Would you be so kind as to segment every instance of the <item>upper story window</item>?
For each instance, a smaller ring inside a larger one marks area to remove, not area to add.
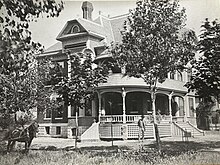
[[[190,81],[192,76],[192,71],[193,70],[189,69],[187,71],[187,81]]]
[[[88,99],[86,99],[85,102],[85,116],[92,116],[92,101]]]
[[[182,73],[178,72],[177,73],[177,80],[179,81],[183,81]]]
[[[170,74],[170,79],[175,79],[175,74],[176,73],[172,72]]]
[[[177,71],[178,72],[170,72],[170,79],[181,81],[183,81],[183,77],[182,73],[181,73]]]
[[[61,106],[58,106],[55,110],[55,118],[63,118],[64,109],[64,105],[61,98],[57,98],[57,101],[62,103],[59,105]]]
[[[51,119],[52,115],[51,113],[51,109],[46,109],[45,116],[46,119]]]
[[[81,32],[80,31],[80,29],[78,25],[73,25],[69,31],[68,34],[75,33]]]

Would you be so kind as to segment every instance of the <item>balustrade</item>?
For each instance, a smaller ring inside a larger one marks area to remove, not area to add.
[[[104,115],[106,116],[101,116],[100,118],[100,122],[105,123],[113,122],[114,123],[123,123],[123,115]],[[127,123],[134,123],[138,122],[138,121],[141,117],[141,115],[127,115],[125,116],[126,122]],[[157,115],[156,118],[158,122],[169,123],[171,121],[171,117],[168,115]],[[152,123],[153,121],[153,116],[151,115],[145,115],[145,121],[148,123]]]
[[[107,122],[122,123],[123,121],[123,115],[111,115],[113,116],[109,115],[104,115],[106,116],[101,116],[100,118],[100,122]]]

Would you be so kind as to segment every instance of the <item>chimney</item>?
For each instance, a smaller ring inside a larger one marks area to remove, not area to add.
[[[83,18],[85,19],[92,20],[92,15],[93,7],[91,2],[85,1],[84,1],[82,5],[83,14]]]

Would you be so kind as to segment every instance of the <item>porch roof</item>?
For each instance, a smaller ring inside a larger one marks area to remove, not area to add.
[[[129,86],[140,87],[144,87],[146,88],[150,86],[141,78],[139,78],[124,76],[123,74],[117,73],[119,74],[112,74],[107,78],[107,82],[105,83],[100,84],[98,88],[112,87],[116,87],[120,86],[124,87]],[[189,92],[188,91],[186,87],[184,87],[185,82],[170,79],[166,79],[165,82],[161,83],[158,83],[158,88],[161,89],[166,89],[170,91],[179,91],[185,93]]]

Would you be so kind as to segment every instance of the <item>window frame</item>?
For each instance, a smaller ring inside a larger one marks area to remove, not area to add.
[[[45,114],[44,114],[44,120],[51,120],[52,119],[52,110],[51,109],[46,109]],[[49,115],[47,116],[48,113]],[[49,117],[48,116],[49,116]]]
[[[56,135],[61,135],[61,126],[56,126]]]
[[[70,29],[68,33],[69,34],[75,34],[80,32],[80,27],[77,25],[73,25]]]

